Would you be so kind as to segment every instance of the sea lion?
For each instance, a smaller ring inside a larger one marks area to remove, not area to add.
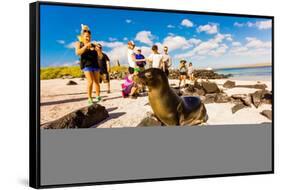
[[[203,123],[207,120],[207,114],[206,109],[200,98],[191,96],[181,97],[176,94],[173,89],[170,88],[169,84],[168,79],[165,74],[161,69],[154,68],[150,68],[140,73],[133,78],[138,83],[145,84],[148,88],[148,96],[149,102],[155,115],[164,125],[169,126],[176,126],[193,125],[197,125]]]

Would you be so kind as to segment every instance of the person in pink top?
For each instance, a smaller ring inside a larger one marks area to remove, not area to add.
[[[134,74],[129,74],[125,77],[124,82],[121,86],[122,86],[122,96],[124,97],[128,97],[129,95],[129,97],[134,99],[137,98],[137,92],[138,88],[137,84],[133,81],[133,78]]]

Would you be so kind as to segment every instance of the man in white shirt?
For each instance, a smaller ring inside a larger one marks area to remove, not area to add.
[[[172,60],[170,55],[168,53],[168,48],[169,47],[165,46],[164,47],[163,61],[165,68],[164,67],[164,71],[168,77],[169,74],[169,68],[172,64]]]
[[[139,70],[136,64],[136,61],[145,61],[145,59],[140,59],[136,60],[136,55],[134,51],[135,45],[133,41],[129,41],[128,44],[128,50],[127,54],[129,67],[128,70],[130,74],[133,74],[134,72]]]
[[[129,67],[128,70],[130,74],[133,74],[134,73],[134,69],[136,66],[135,59],[135,55],[134,51],[135,45],[133,41],[129,41],[128,44],[128,50],[127,54]]]
[[[148,56],[148,61],[151,65],[152,68],[158,68],[162,69],[163,67],[163,57],[160,53],[159,55],[158,48],[158,46],[157,45],[153,45],[152,48],[152,54],[150,54],[149,58]]]

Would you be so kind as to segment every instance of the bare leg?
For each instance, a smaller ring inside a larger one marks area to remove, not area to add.
[[[95,71],[93,73],[93,81],[95,85],[96,96],[99,97],[100,95],[100,83],[99,82],[100,78],[99,74],[100,76],[99,72]]]
[[[137,87],[133,87],[132,86],[131,91],[129,95],[131,96],[135,95],[136,91],[137,91]]]
[[[93,82],[94,78],[93,77],[93,73],[90,71],[86,71],[84,72],[87,82],[87,93],[88,99],[92,99]]]
[[[182,77],[180,75],[179,80],[179,88],[180,88]]]
[[[110,93],[110,80],[108,80],[108,85],[107,83],[108,89],[108,93]]]
[[[185,88],[186,82],[186,76],[183,77],[183,83]]]

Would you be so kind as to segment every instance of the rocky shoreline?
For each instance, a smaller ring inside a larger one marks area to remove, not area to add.
[[[212,70],[208,70],[201,69],[197,70],[194,70],[194,77],[200,79],[225,79],[231,77],[233,76],[230,74],[224,75],[226,74],[219,74]],[[120,72],[114,71],[116,72],[110,72],[110,79],[112,80],[117,79],[115,80],[120,80],[124,79],[127,74],[126,72]],[[174,70],[170,70],[169,79],[178,79],[180,75],[180,73],[178,69]],[[73,79],[74,77],[70,75],[65,75],[60,78],[64,79]],[[84,78],[84,76],[83,74],[81,78]]]
[[[252,105],[256,108],[260,107],[263,104],[272,104],[272,92],[267,90],[266,91],[267,85],[265,84],[243,85],[236,85],[234,81],[227,80],[222,86],[227,89],[241,87],[257,89],[254,93],[242,94],[234,94],[230,96],[225,93],[224,90],[219,88],[215,82],[201,81],[195,81],[193,85],[189,84],[182,88],[177,87],[173,87],[176,93],[181,96],[199,96],[204,104],[217,103],[226,103],[230,102],[236,104],[232,108],[232,112],[233,114],[242,109],[247,107],[251,107]],[[262,113],[261,114],[270,119],[272,118],[270,110]]]

